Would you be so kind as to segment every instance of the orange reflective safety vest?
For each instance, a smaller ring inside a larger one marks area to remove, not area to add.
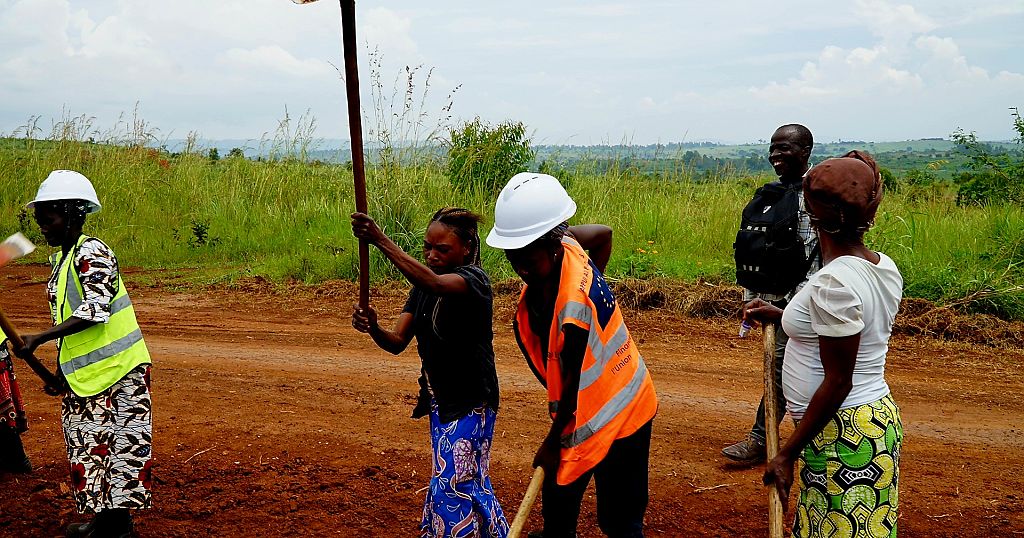
[[[550,414],[555,416],[562,391],[562,378],[560,354],[564,344],[563,325],[574,325],[590,333],[582,365],[575,417],[562,434],[561,460],[557,475],[557,483],[563,485],[573,482],[604,459],[614,441],[631,435],[653,418],[657,410],[657,398],[650,374],[624,323],[620,310],[604,278],[579,244],[568,236],[563,241],[564,252],[558,294],[547,342],[547,357],[543,357],[540,337],[533,333],[528,316],[525,287],[520,298],[514,329],[523,352],[537,376],[547,388]]]

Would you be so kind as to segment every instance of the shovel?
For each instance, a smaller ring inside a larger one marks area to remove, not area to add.
[[[533,504],[543,484],[545,473],[543,467],[537,467],[535,470],[511,527],[507,538],[519,538],[519,537],[528,518]]]
[[[357,50],[355,16],[355,0],[339,0],[341,11],[342,39],[345,71],[345,81],[348,113],[356,211],[359,213],[368,214],[362,134],[357,61]],[[359,309],[367,310],[369,302],[369,243],[361,240],[358,247],[359,261]],[[310,4],[318,0],[291,0],[296,4]]]
[[[776,389],[775,382],[776,360],[776,323],[764,323],[763,328],[764,362],[764,395],[766,434],[767,462],[772,461],[777,455],[779,451],[779,427]],[[773,484],[768,488],[769,504],[769,538],[783,538],[784,531],[783,522],[783,509],[777,488]]]
[[[20,233],[16,233],[0,243],[0,268],[11,261],[35,251],[35,245]],[[26,358],[22,358],[44,383],[44,391],[48,394],[56,396],[62,393],[64,384],[59,377],[51,372],[36,358],[30,355]],[[0,328],[16,347],[22,347],[24,343],[18,332],[13,326],[4,313],[0,310]]]

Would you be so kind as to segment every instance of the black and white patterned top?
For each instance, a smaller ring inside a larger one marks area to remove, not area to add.
[[[108,246],[98,239],[90,238],[83,242],[73,261],[83,288],[83,302],[71,315],[87,321],[104,323],[109,320],[111,313],[111,302],[117,291],[118,269],[117,260]],[[62,306],[57,304],[57,285],[59,274],[59,267],[54,267],[47,285],[47,295],[53,319],[57,320],[57,309]]]

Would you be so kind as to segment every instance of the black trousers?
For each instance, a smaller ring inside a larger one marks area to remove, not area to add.
[[[597,510],[599,526],[606,535],[612,538],[643,538],[643,520],[648,502],[648,466],[652,426],[651,420],[630,436],[615,441],[604,459],[594,468],[569,485],[557,485],[555,476],[546,476],[542,491],[542,513],[544,521],[544,538],[571,538],[575,536],[582,500],[592,476],[596,484]]]

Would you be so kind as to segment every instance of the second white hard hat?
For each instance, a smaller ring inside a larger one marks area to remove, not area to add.
[[[85,200],[89,207],[87,213],[95,213],[101,209],[97,194],[90,180],[79,172],[68,170],[56,170],[51,172],[41,184],[34,199],[25,206],[30,208],[39,202],[66,200]]]
[[[494,226],[486,238],[486,243],[490,246],[505,250],[512,250],[525,247],[575,214],[577,206],[556,178],[546,174],[525,172],[517,174],[510,179],[499,195],[495,205]]]

